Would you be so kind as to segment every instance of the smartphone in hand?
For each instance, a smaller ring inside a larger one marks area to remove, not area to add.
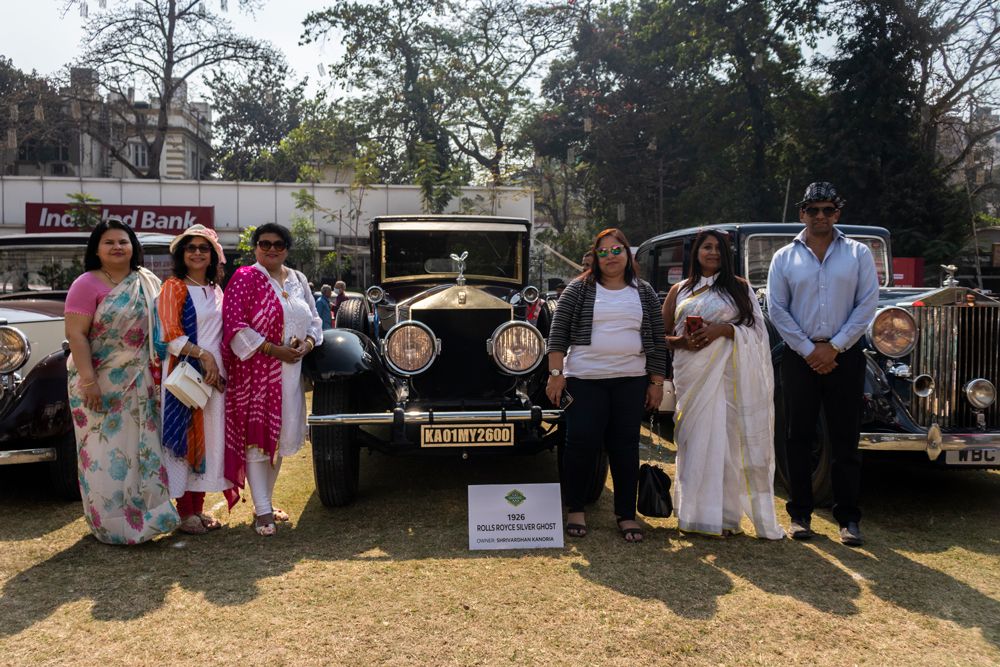
[[[702,317],[697,315],[688,315],[685,321],[685,325],[687,333],[692,333],[702,327],[704,323]]]
[[[559,408],[564,410],[573,402],[573,398],[565,389],[560,396]]]

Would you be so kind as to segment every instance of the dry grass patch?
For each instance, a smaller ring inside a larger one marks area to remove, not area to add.
[[[591,535],[560,550],[469,553],[466,530],[466,484],[555,480],[554,455],[467,461],[362,457],[362,498],[348,509],[324,509],[315,495],[308,451],[285,462],[275,498],[294,518],[274,539],[261,539],[251,531],[249,503],[237,507],[224,530],[201,537],[170,536],[137,548],[108,547],[90,538],[77,505],[52,502],[34,488],[44,477],[0,469],[0,502],[6,518],[0,525],[0,663],[9,664],[429,664],[661,664],[678,661],[685,665],[996,664],[1000,661],[1000,547],[996,523],[1000,502],[1000,473],[946,472],[911,466],[868,465],[864,500],[867,547],[856,551],[839,545],[828,512],[814,522],[822,537],[810,544],[762,542],[744,536],[724,541],[680,536],[674,519],[648,521],[645,545],[626,545],[615,530],[609,492],[590,514]],[[666,452],[666,467],[673,472],[671,452]]]

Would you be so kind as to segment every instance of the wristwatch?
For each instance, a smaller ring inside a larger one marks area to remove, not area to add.
[[[554,368],[549,370],[549,374],[552,376],[561,376],[563,372],[562,369]]]

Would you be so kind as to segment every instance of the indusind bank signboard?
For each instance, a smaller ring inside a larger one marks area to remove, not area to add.
[[[113,217],[119,218],[137,232],[153,232],[169,234],[179,234],[194,224],[201,224],[209,228],[214,228],[214,207],[137,205],[96,205],[103,220]],[[37,233],[79,231],[73,221],[71,213],[73,205],[62,203],[37,203],[27,202],[25,206],[25,233]]]

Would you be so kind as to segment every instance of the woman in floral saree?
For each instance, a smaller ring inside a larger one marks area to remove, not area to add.
[[[674,350],[673,370],[677,401],[675,439],[678,448],[675,499],[680,530],[722,536],[739,533],[743,514],[750,516],[757,538],[782,539],[785,534],[776,519],[773,488],[773,373],[767,334],[762,313],[748,283],[735,275],[728,236],[723,232],[708,229],[696,237],[686,280],[674,285],[664,303],[663,310],[668,345]]]
[[[174,529],[180,521],[170,500],[159,434],[159,397],[150,366],[152,356],[149,338],[150,310],[159,289],[159,279],[141,266],[142,252],[134,231],[116,219],[100,222],[91,235],[83,262],[87,271],[74,281],[67,296],[65,325],[71,353],[67,363],[69,399],[76,433],[81,492],[85,517],[95,538],[109,544],[137,544]]]

